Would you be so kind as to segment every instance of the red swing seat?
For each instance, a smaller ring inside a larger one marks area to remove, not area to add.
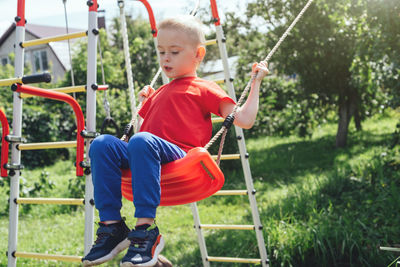
[[[190,150],[184,158],[162,165],[161,174],[161,195],[160,206],[168,206],[186,204],[196,202],[212,195],[222,188],[224,181],[224,175],[207,150],[201,147],[197,147]],[[122,169],[121,185],[122,195],[128,200],[133,201],[131,174],[130,169]]]

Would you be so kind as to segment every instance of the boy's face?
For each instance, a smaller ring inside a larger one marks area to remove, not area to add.
[[[194,76],[196,76],[196,69],[205,54],[199,53],[199,49],[189,37],[184,32],[174,29],[165,28],[159,30],[157,39],[158,41],[158,49],[160,56],[160,64],[164,72],[168,77],[173,79]]]

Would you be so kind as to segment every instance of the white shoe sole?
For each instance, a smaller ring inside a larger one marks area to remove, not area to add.
[[[153,258],[153,259],[147,262],[139,264],[134,264],[130,262],[125,262],[120,264],[120,267],[151,267],[157,264],[159,254],[160,254],[164,247],[165,243],[163,238],[161,235],[160,241],[154,253]]]
[[[117,245],[110,253],[100,258],[93,261],[85,260],[82,262],[84,267],[89,266],[93,266],[101,264],[108,261],[112,259],[116,256],[122,251],[129,247],[130,243],[131,242],[127,239],[125,239]]]

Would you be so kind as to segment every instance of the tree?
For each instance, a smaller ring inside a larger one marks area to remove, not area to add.
[[[273,58],[273,62],[277,65],[278,69],[288,75],[296,74],[305,95],[315,93],[323,98],[328,97],[329,102],[338,104],[338,128],[336,138],[336,146],[341,147],[346,145],[349,123],[354,116],[357,129],[361,129],[361,121],[365,115],[364,111],[366,105],[376,98],[378,88],[374,87],[365,88],[365,83],[354,82],[355,62],[359,54],[368,53],[364,51],[365,22],[370,18],[366,8],[368,4],[376,1],[326,0],[313,3]],[[271,26],[268,33],[263,35],[257,34],[251,24],[247,23],[242,24],[253,36],[257,36],[261,47],[265,57],[267,49],[272,47],[304,5],[305,1],[256,0],[248,5],[247,14],[247,21],[257,18]],[[377,26],[372,23],[367,26],[375,30]],[[396,10],[385,10],[390,13],[396,14]],[[247,37],[246,42],[252,40]]]

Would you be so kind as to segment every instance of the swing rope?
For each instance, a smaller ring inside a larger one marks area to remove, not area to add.
[[[232,112],[225,119],[221,128],[204,147],[207,151],[211,147],[220,136],[221,138],[220,145],[218,151],[218,155],[216,161],[217,165],[219,166],[222,153],[227,133],[227,132],[234,122],[235,116],[240,106],[241,106],[251,87],[251,85],[254,81],[258,73],[254,73],[243,91]],[[309,0],[293,21],[280,38],[273,48],[268,54],[264,60],[268,63],[271,58],[280,46],[309,7],[312,4],[313,0]],[[127,126],[121,139],[127,142],[132,130],[132,126],[136,123],[137,111],[141,106],[141,102],[136,109],[134,116],[131,122]],[[158,77],[161,72],[161,68],[160,67],[157,73],[149,86],[153,86]],[[195,14],[192,11],[191,15]]]
[[[222,135],[218,152],[217,160],[216,161],[219,166],[226,135],[233,122],[238,109],[242,104],[245,98],[251,87],[251,85],[255,79],[258,73],[254,73],[243,91],[238,101],[230,115],[228,115],[223,124],[221,128],[214,136],[204,148],[208,150],[211,145]],[[268,63],[270,59],[280,46],[299,20],[304,14],[313,1],[314,0],[309,0],[291,24],[280,38],[273,48],[268,54],[264,60]]]
[[[100,133],[103,134],[108,124],[112,124],[112,125],[116,130],[116,135],[120,137],[120,133],[119,128],[114,119],[113,119],[111,115],[110,104],[108,100],[108,90],[104,90],[103,105],[104,111],[105,109],[106,116],[101,127],[101,129]],[[100,62],[102,78],[102,84],[105,85],[106,83],[105,78],[105,74],[104,69],[102,52],[100,38],[98,40],[98,45]]]

